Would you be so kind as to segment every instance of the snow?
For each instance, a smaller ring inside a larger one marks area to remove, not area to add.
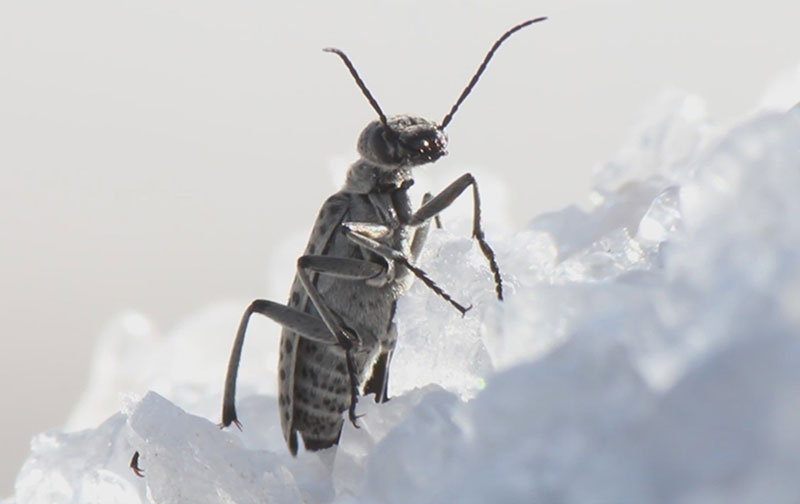
[[[774,86],[776,95],[761,99],[765,107],[728,129],[709,122],[702,98],[675,91],[666,93],[645,111],[632,136],[614,159],[595,170],[591,209],[574,206],[533,218],[523,230],[504,229],[500,213],[503,187],[476,169],[483,193],[488,238],[496,249],[507,287],[507,301],[497,302],[487,265],[469,236],[469,210],[447,213],[445,229],[432,232],[421,265],[456,298],[474,305],[464,318],[418,282],[398,307],[399,346],[392,368],[391,402],[377,405],[367,396],[358,403],[360,430],[346,423],[338,449],[289,456],[280,432],[275,394],[277,327],[256,322],[246,344],[237,402],[244,430],[218,429],[222,385],[230,343],[245,302],[222,304],[200,311],[162,339],[140,314],[123,314],[110,324],[98,346],[89,387],[64,429],[37,435],[16,481],[16,494],[3,503],[68,503],[367,502],[723,503],[798,502],[800,494],[800,339],[800,107],[785,113],[789,76]],[[136,449],[146,478],[135,477],[127,465]],[[150,389],[145,395],[117,392]]]

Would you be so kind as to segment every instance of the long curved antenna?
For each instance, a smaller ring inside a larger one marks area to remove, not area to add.
[[[337,48],[323,48],[323,52],[328,52],[336,54],[342,59],[361,90],[373,108],[377,113],[382,124],[387,130],[391,131],[387,123],[387,118],[359,75],[351,62],[345,53]]]
[[[521,29],[534,23],[546,20],[548,17],[541,17],[532,19],[519,24],[506,31],[494,44],[488,52],[480,66],[475,74],[460,96],[455,104],[450,111],[444,118],[440,126],[442,130],[447,126],[456,112],[478,81],[481,75],[485,70],[489,62],[500,45],[513,34]]]

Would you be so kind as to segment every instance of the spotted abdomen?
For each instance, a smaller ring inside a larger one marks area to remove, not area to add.
[[[279,373],[280,405],[282,426],[291,452],[296,455],[297,447],[296,431],[300,432],[307,450],[316,450],[326,448],[338,442],[343,422],[343,412],[347,410],[350,404],[349,381],[346,367],[344,351],[339,346],[323,345],[298,337],[290,331],[283,331],[283,355]],[[288,352],[291,348],[290,342],[296,342],[294,353]],[[294,367],[293,377],[286,372],[280,372]],[[364,367],[363,359],[356,359],[362,371]],[[287,363],[291,358],[293,366]]]

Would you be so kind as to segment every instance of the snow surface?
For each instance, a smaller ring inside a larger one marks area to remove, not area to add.
[[[686,503],[779,503],[800,501],[800,223],[800,106],[787,113],[766,107],[728,130],[708,122],[701,98],[671,91],[646,111],[635,133],[614,160],[597,168],[590,211],[574,206],[536,217],[522,230],[503,230],[502,217],[490,209],[501,207],[502,188],[479,171],[488,221],[486,227],[507,283],[507,301],[495,301],[489,269],[469,236],[469,210],[446,214],[446,229],[433,231],[421,265],[456,298],[475,305],[464,318],[418,282],[400,303],[397,316],[400,338],[393,368],[389,403],[377,405],[367,396],[358,403],[361,429],[345,424],[339,449],[290,457],[280,434],[275,393],[277,326],[256,324],[246,344],[237,402],[244,431],[217,428],[227,355],[244,303],[223,304],[196,314],[163,340],[138,313],[123,314],[109,326],[99,345],[89,388],[64,429],[37,435],[16,482],[16,494],[3,503],[114,503],[409,502]],[[138,479],[127,466],[136,449],[147,477]],[[145,395],[117,395],[118,390],[148,390]],[[108,411],[120,411],[99,424]]]

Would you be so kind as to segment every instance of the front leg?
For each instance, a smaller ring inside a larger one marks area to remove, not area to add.
[[[503,300],[503,291],[502,278],[496,261],[495,254],[486,240],[480,222],[481,213],[480,208],[480,200],[477,183],[473,176],[467,173],[457,179],[437,195],[424,204],[411,218],[410,224],[419,225],[434,217],[451,205],[456,198],[462,194],[465,189],[471,185],[473,189],[474,210],[473,215],[473,231],[472,236],[477,239],[482,252],[489,262],[490,268],[495,278],[497,298]]]
[[[415,230],[410,249],[410,255],[412,262],[417,263],[428,235],[430,227],[430,220],[425,220]],[[422,205],[423,206],[433,198],[432,194],[428,192],[423,196]],[[441,228],[441,223],[439,223],[438,215],[434,217],[437,228]]]
[[[360,246],[384,258],[391,263],[395,262],[404,266],[418,278],[424,282],[427,286],[457,309],[463,316],[472,306],[466,307],[452,299],[452,297],[440,287],[421,269],[413,265],[408,258],[401,252],[376,240],[373,236],[377,236],[376,231],[385,226],[365,223],[356,223],[351,222],[342,224],[342,228],[346,237]]]

